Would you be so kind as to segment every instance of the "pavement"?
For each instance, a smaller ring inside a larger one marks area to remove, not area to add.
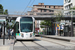
[[[61,36],[49,35],[41,35],[37,34],[34,36],[41,36],[41,39],[43,37],[48,38],[57,39],[58,40],[69,41],[70,42],[75,43],[75,37],[71,37]],[[0,49],[3,50],[13,50],[14,39],[12,39],[8,40],[5,36],[6,40],[5,38],[5,45],[3,45],[3,40],[4,39],[0,38]]]
[[[0,38],[0,49],[3,50],[13,50],[14,39],[10,39],[10,40],[6,38],[5,39],[5,44],[3,44],[3,38]]]
[[[60,40],[66,41],[73,42],[75,43],[75,37],[72,37],[62,36],[50,35],[41,35],[43,34],[39,35],[41,34],[37,34],[34,36],[41,36],[42,37],[55,39]]]

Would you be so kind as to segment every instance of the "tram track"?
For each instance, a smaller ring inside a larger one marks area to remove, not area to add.
[[[47,50],[49,50],[47,48],[33,41],[32,42],[38,45]]]
[[[29,48],[21,41],[20,41],[24,46],[27,50],[29,50]]]
[[[32,42],[38,46],[44,48],[42,49],[49,50],[47,48],[39,44],[34,41],[29,41]],[[31,50],[27,47],[29,46],[26,46],[26,43],[25,45],[23,41],[20,41],[22,45],[27,49],[25,50]],[[18,41],[14,42],[16,43]],[[35,50],[36,50],[36,49],[35,48]],[[14,45],[15,45],[15,44],[14,44]]]
[[[45,50],[49,50],[47,48],[33,41],[30,42],[32,42],[45,49]],[[21,41],[20,41],[27,49],[28,50],[30,49]]]
[[[55,47],[59,47],[60,48],[61,47],[68,48],[69,46],[68,47],[63,44],[58,43],[53,41],[49,41],[48,39],[42,39],[44,38],[41,39],[37,38],[33,41],[26,41],[28,42],[24,41],[19,41],[25,48],[26,50],[30,50],[32,49],[28,46],[31,46],[34,50],[38,50],[36,49],[40,50],[41,47],[42,48],[45,50],[48,50],[48,48],[36,41],[36,39],[39,40],[37,39],[42,40],[48,42],[50,42],[54,44],[57,44],[59,46],[53,46]],[[18,44],[16,40],[14,43],[14,46],[16,42]],[[36,44],[36,46],[33,45]],[[49,47],[54,47],[52,46],[51,46]],[[40,47],[40,48],[39,48],[39,47]]]

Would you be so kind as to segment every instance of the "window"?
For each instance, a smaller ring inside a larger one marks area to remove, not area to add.
[[[46,9],[46,6],[45,7]]]
[[[16,33],[19,33],[19,22],[16,22]]]
[[[21,22],[20,24],[21,32],[32,32],[33,28],[33,22]]]
[[[48,11],[51,12],[51,10]]]
[[[42,13],[42,8],[41,11]]]
[[[55,9],[55,6],[54,7]]]
[[[32,32],[33,28],[33,21],[31,17],[24,17],[20,19],[20,28],[21,32]]]
[[[49,7],[50,9],[50,6]]]
[[[51,11],[54,12],[54,10]]]
[[[54,12],[54,10],[49,10],[49,12]]]
[[[65,3],[70,3],[72,1],[70,0],[65,0]]]
[[[43,11],[46,12],[46,10]]]
[[[68,0],[68,3],[72,2],[70,1],[72,0]]]
[[[68,3],[66,1],[68,0],[65,0],[65,3]]]

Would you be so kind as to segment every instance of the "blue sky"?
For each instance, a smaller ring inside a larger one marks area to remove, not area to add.
[[[4,8],[4,9],[8,9],[9,13],[15,12],[20,11],[18,12],[23,12],[30,0],[0,0],[0,4],[2,4]],[[34,0],[36,1],[32,0],[31,1],[29,5],[30,6],[31,5],[32,7],[31,3],[34,1],[33,5],[37,5],[39,3],[44,3],[46,5],[63,5],[63,0]],[[31,8],[27,8],[25,12],[29,10],[31,10]]]

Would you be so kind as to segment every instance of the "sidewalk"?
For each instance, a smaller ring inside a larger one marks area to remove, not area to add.
[[[41,35],[37,34],[34,36],[40,36],[48,38],[56,39],[61,40],[72,42],[74,42],[75,44],[75,37],[70,37],[62,36],[50,35]]]
[[[11,40],[5,39],[5,45],[3,45],[3,39],[0,39],[0,49],[3,50],[13,50],[14,39],[9,39]]]

